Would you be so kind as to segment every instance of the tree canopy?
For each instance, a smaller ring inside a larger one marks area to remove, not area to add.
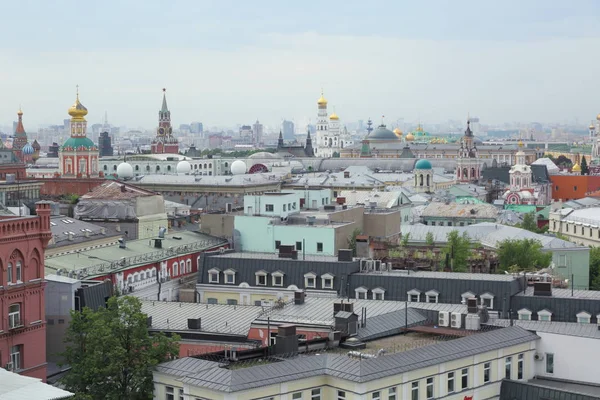
[[[591,247],[590,250],[590,260],[589,283],[589,290],[600,290],[600,247]]]
[[[588,175],[589,173],[589,169],[586,158],[587,157],[583,156],[581,162],[581,175]]]
[[[500,242],[497,251],[499,266],[501,271],[508,271],[511,269],[515,269],[519,271],[532,271],[541,268],[547,268],[553,258],[551,253],[542,251],[543,246],[540,241],[533,239],[506,239]]]
[[[452,260],[452,271],[457,272],[467,272],[467,262],[469,258],[471,249],[471,242],[467,233],[459,234],[458,230],[452,230],[447,235],[447,244],[443,250],[444,254],[449,256],[450,260]]]
[[[153,399],[153,379],[152,370],[154,366],[179,354],[178,344],[179,336],[168,337],[163,334],[150,335],[147,326],[147,316],[141,312],[141,301],[134,297],[122,296],[109,298],[106,308],[99,308],[97,312],[85,307],[82,312],[71,311],[71,321],[66,333],[65,342],[69,343],[63,355],[65,364],[69,365],[72,369],[61,379],[66,389],[75,393],[78,399],[94,400],[98,399],[131,400]]]

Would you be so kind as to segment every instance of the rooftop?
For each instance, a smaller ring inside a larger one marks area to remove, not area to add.
[[[266,253],[244,252],[226,252],[222,254],[215,254],[214,257],[224,258],[243,259],[267,259],[280,260],[279,255],[274,253]],[[319,255],[308,255],[300,256],[299,257],[300,260],[324,262],[333,262],[337,263],[339,259],[335,256]]]
[[[486,352],[530,342],[539,339],[538,336],[519,327],[507,327],[448,341],[441,342],[407,351],[382,356],[375,359],[358,359],[336,354],[320,354],[309,356],[302,356],[279,362],[239,369],[221,368],[219,363],[201,360],[185,358],[161,364],[156,368],[159,372],[178,377],[185,384],[207,388],[223,392],[234,392],[301,379],[326,375],[333,376],[356,383],[362,383],[469,357]]]
[[[498,208],[492,205],[486,203],[484,204],[462,204],[454,202],[450,203],[435,202],[430,204],[422,211],[422,217],[459,218],[463,218],[482,219],[480,218],[495,219],[498,215]]]
[[[88,222],[64,216],[52,216],[50,221],[53,239],[48,246],[49,249],[70,245],[76,243],[81,243],[108,237],[119,237],[122,235],[113,229],[107,228]]]
[[[557,298],[562,298],[585,299],[600,299],[600,291],[592,290],[574,290],[568,289],[552,288],[552,297]],[[528,287],[525,292],[521,292],[516,295],[523,296],[534,296],[534,287]]]
[[[172,302],[148,301],[142,301],[142,312],[152,317],[152,329],[156,330],[173,331],[189,331],[187,323],[188,319],[201,318],[201,328],[198,332],[207,333],[212,333],[247,336],[252,322],[264,311],[263,307],[257,306],[207,304]]]
[[[468,273],[454,272],[419,271],[414,272],[409,270],[391,270],[393,271],[373,272],[360,272],[353,275],[372,275],[395,276],[404,276],[414,278],[430,278],[447,279],[489,281],[496,281],[509,282],[517,279],[511,275],[501,274]]]
[[[33,399],[40,400],[54,400],[65,399],[74,397],[74,394],[50,385],[44,383],[39,379],[25,376],[10,372],[0,367],[0,382],[3,382],[0,386],[0,400],[29,400]]]
[[[112,200],[119,199],[128,199],[140,197],[154,196],[156,193],[121,182],[115,181],[106,181],[106,182],[95,188],[90,192],[81,197],[82,200],[95,199],[108,199]]]
[[[540,321],[526,320],[512,320],[513,325],[521,327],[524,329],[534,332],[541,332],[569,336],[573,336],[589,338],[600,339],[600,331],[597,324],[584,324],[573,322]],[[501,319],[490,319],[488,324],[507,327],[510,322],[509,320]]]
[[[114,272],[140,265],[145,265],[155,261],[159,261],[174,257],[178,254],[187,254],[194,252],[216,247],[225,243],[224,240],[200,233],[187,231],[178,231],[172,234],[167,234],[162,241],[162,249],[154,248],[153,240],[143,239],[127,241],[125,249],[119,248],[118,244],[61,255],[45,260],[45,266],[46,274],[56,274],[60,269],[62,273],[79,272],[84,277],[102,276],[110,271]]]
[[[278,186],[285,175],[270,173],[264,173],[262,174],[229,175],[215,176],[174,175],[147,175],[134,178],[133,183],[140,186],[161,185],[187,185],[196,187],[217,186],[250,187],[260,185],[267,185]]]

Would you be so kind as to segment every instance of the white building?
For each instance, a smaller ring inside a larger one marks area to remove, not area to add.
[[[329,124],[327,108],[327,101],[324,97],[322,92],[321,97],[317,100],[318,107],[318,111],[316,127],[317,131],[317,137],[315,151],[315,155],[318,157],[322,157],[323,152],[325,152],[326,144],[326,139],[328,134],[329,128]]]

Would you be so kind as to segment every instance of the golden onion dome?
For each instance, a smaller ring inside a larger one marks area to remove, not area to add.
[[[572,168],[572,172],[580,172],[582,171],[581,166],[577,163],[575,163]]]
[[[73,118],[84,118],[88,113],[88,111],[86,107],[82,105],[79,99],[78,92],[75,103],[68,109],[68,114]]]
[[[330,120],[337,120],[335,121],[339,120],[339,119],[338,115],[334,112],[330,115],[329,119],[330,117]],[[326,105],[326,102],[325,103]]]
[[[403,133],[401,129],[397,128],[396,127],[393,131],[394,134],[399,137],[402,137]]]
[[[414,139],[414,135],[412,133],[408,133],[410,134],[406,135],[405,139],[407,140],[405,141],[413,141]]]
[[[590,124],[589,127],[590,130],[594,130],[595,128],[593,124]]]
[[[22,110],[21,109],[20,107],[17,113],[18,116],[22,116],[23,114]]]
[[[325,106],[327,105],[327,101],[324,97],[322,92],[321,95],[320,99],[319,97],[317,104],[318,103],[319,106]]]
[[[599,113],[596,118],[599,122],[600,120],[600,113]]]

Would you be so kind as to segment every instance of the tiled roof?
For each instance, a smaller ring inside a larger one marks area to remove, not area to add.
[[[82,200],[93,199],[127,199],[141,197],[154,196],[156,193],[127,184],[115,181],[107,181],[81,197]]]
[[[519,327],[514,326],[472,335],[458,339],[438,343],[404,352],[386,355],[373,359],[356,360],[345,355],[327,354],[308,356],[301,356],[281,362],[232,370],[220,367],[218,363],[191,361],[185,358],[161,364],[157,368],[158,372],[177,376],[183,383],[223,392],[235,392],[312,377],[326,375],[333,376],[356,383],[362,383],[469,357],[480,354],[537,340],[538,336]]]

